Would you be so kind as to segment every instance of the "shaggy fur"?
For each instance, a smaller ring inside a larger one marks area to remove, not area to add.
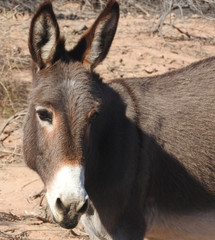
[[[48,186],[62,165],[74,166],[79,165],[83,167],[85,172],[85,188],[90,200],[89,208],[82,208],[82,212],[64,213],[67,221],[59,223],[67,228],[69,218],[75,227],[80,216],[91,239],[141,240],[146,236],[152,239],[175,240],[203,239],[208,240],[213,239],[215,235],[215,75],[215,56],[175,71],[148,78],[114,80],[106,85],[92,70],[106,57],[116,30],[119,14],[118,4],[114,0],[110,0],[106,7],[92,26],[73,49],[67,52],[64,48],[64,42],[60,36],[59,28],[50,2],[46,2],[38,9],[33,18],[30,29],[29,46],[33,61],[33,85],[29,100],[29,107],[24,126],[24,154],[27,165],[39,173],[46,187]],[[76,216],[75,220],[71,218],[68,216]],[[70,204],[76,204],[75,200]]]

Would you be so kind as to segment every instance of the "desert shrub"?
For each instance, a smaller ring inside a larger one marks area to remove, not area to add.
[[[214,0],[118,0],[121,6],[121,11],[125,14],[129,12],[136,13],[141,13],[145,14],[149,13],[152,14],[163,14],[167,11],[173,11],[178,8],[183,15],[183,9],[190,9],[191,12],[204,16],[209,17],[215,17],[215,4]],[[19,12],[23,12],[27,11],[32,13],[38,5],[38,4],[42,2],[41,0],[0,0],[0,9],[4,9],[8,10],[15,9]],[[103,7],[108,0],[70,0],[71,1],[80,3],[81,6],[86,4],[91,5],[93,9],[98,9]],[[54,2],[58,3],[69,2],[69,0],[52,0]]]
[[[23,56],[19,54],[14,54],[14,51],[9,50],[3,46],[7,46],[7,40],[8,34],[0,29],[0,36],[1,34],[0,43],[1,47],[0,52],[0,115],[7,116],[16,112],[25,107],[26,98],[28,86],[24,83],[14,80],[12,76],[14,69],[18,69],[23,67],[30,68],[30,56]],[[134,14],[143,14],[150,18],[155,15],[159,17],[158,23],[155,27],[154,32],[162,33],[163,24],[167,16],[171,16],[170,13],[177,11],[178,16],[183,17],[187,11],[191,14],[197,14],[207,18],[215,18],[215,0],[117,0],[120,4],[121,13],[125,15],[129,13]],[[9,13],[15,16],[16,13],[23,14],[27,13],[32,13],[42,0],[0,0],[0,11],[7,14]],[[84,12],[86,9],[86,5],[92,12],[99,11],[103,8],[107,0],[77,0],[74,2],[80,3],[80,12],[83,6],[85,7]],[[52,0],[57,4],[68,2],[70,0]],[[2,39],[5,39],[2,45]]]
[[[3,45],[0,52],[0,116],[7,117],[21,110],[26,107],[25,105],[26,103],[27,95],[29,87],[29,83],[20,81],[14,78],[14,71],[20,70],[26,67],[30,67],[30,56],[25,56],[21,54],[16,54],[13,49],[4,48],[4,45]]]
[[[8,81],[6,75],[1,81],[0,79],[0,115],[4,117],[8,117],[15,113],[20,111],[26,107],[26,100],[29,87],[29,84],[10,79],[9,77]]]

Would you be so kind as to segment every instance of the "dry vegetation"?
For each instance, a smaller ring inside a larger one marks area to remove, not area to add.
[[[0,52],[0,116],[7,117],[21,110],[25,107],[26,97],[28,90],[28,84],[18,81],[14,77],[14,70],[22,70],[22,69],[30,66],[30,58],[28,54],[27,55],[22,53],[22,49],[15,47],[11,49],[11,47],[8,43],[14,40],[10,36],[11,27],[9,19],[12,18],[16,18],[20,15],[32,13],[41,1],[42,0],[0,0],[1,24],[8,25],[2,29],[0,27],[0,43],[1,47]],[[213,0],[167,0],[163,1],[159,0],[151,1],[153,0],[128,0],[130,1],[120,0],[121,10],[122,14],[141,14],[148,18],[159,16],[157,22],[152,29],[152,33],[157,33],[161,35],[165,19],[169,18],[169,22],[168,24],[182,33],[190,37],[189,33],[184,32],[174,25],[174,21],[179,15],[182,19],[186,15],[195,13],[207,18],[211,18],[214,17],[215,4]],[[94,16],[96,11],[98,11],[104,7],[106,0],[80,0],[76,1],[80,6],[76,13],[70,15],[58,14],[59,18],[65,17],[76,18],[80,15],[85,16],[86,14]],[[57,4],[69,2],[65,0],[57,0]],[[173,18],[172,12],[178,16]],[[82,9],[84,9],[83,13],[80,14]]]
[[[11,44],[14,40],[11,36],[11,30],[10,19],[14,18],[14,10],[7,12],[1,13],[0,18],[1,24],[4,24],[4,27],[0,28],[0,47],[1,45],[0,54],[0,77],[1,75],[0,82],[0,115],[4,117],[8,117],[13,114],[14,114],[22,109],[26,101],[26,94],[28,89],[27,84],[22,82],[18,80],[14,74],[16,70],[21,70],[25,68],[30,66],[30,57],[23,54],[20,48],[16,48],[15,46],[11,48]]]
[[[147,35],[156,34],[157,38],[164,37],[163,46],[169,50],[167,56],[162,52],[159,45],[155,50],[154,54],[160,54],[158,62],[161,66],[159,71],[153,66],[154,57],[151,53],[152,47],[144,38],[145,52],[138,53],[139,46],[134,43],[131,47],[137,52],[133,53],[127,46],[121,43],[125,41],[119,38],[118,45],[114,48],[115,53],[111,61],[107,58],[107,66],[102,68],[104,77],[134,77],[154,74],[186,65],[190,60],[177,61],[179,51],[175,47],[175,41],[177,41],[178,48],[181,48],[187,55],[192,56],[194,60],[209,56],[211,46],[215,45],[214,38],[206,33],[202,34],[201,30],[197,32],[190,28],[185,28],[182,23],[184,17],[191,17],[194,13],[199,19],[199,16],[210,19],[215,17],[215,4],[213,0],[167,0],[163,1],[159,0],[151,1],[153,0],[119,0],[121,7],[121,12],[123,16],[134,16],[144,19],[148,30]],[[30,57],[26,45],[28,26],[31,15],[41,0],[0,0],[0,78],[0,118],[7,118],[4,123],[0,121],[0,163],[5,164],[18,164],[22,162],[21,139],[21,127],[25,111],[28,93],[30,85],[30,81],[20,80],[23,73],[29,77],[30,73]],[[65,5],[70,1],[62,0],[55,0],[55,6],[64,6],[57,11],[58,19],[82,20],[86,19],[90,21],[105,4],[106,0],[86,0],[74,1],[77,7],[70,11]],[[33,221],[34,224],[41,224],[37,222],[45,222],[45,216],[40,218],[33,216],[17,216],[9,212],[0,212],[0,222],[14,222]],[[145,37],[142,25],[137,20],[136,31],[132,31],[134,27],[126,23],[123,27],[124,34],[130,33],[130,39],[138,38],[140,34]],[[0,230],[0,239],[4,240],[8,239],[21,240],[29,239],[29,232],[25,231],[17,234]],[[72,32],[73,40],[71,40],[71,33],[67,33],[70,45],[76,42],[80,35],[86,27],[82,21],[80,26]],[[135,53],[137,57],[135,63],[127,63],[125,59],[132,58]],[[189,42],[193,39],[199,41],[198,49]],[[87,236],[82,234],[80,229],[79,239],[87,239]],[[20,18],[27,19],[20,28]],[[19,31],[19,37],[14,31],[18,27]],[[68,27],[66,22],[63,26],[67,32]],[[189,47],[183,50],[185,42]],[[118,35],[122,34],[122,30],[118,29]],[[175,31],[173,35],[169,34],[170,30]],[[44,195],[38,195],[37,197],[42,199]],[[75,233],[70,235],[74,237]],[[19,23],[15,22],[19,19]]]

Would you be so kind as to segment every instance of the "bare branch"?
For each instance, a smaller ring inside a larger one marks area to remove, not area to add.
[[[3,126],[0,130],[0,137],[1,135],[4,131],[6,127],[10,124],[11,121],[18,118],[19,117],[27,115],[26,114],[26,110],[22,111],[18,113],[15,114],[9,118],[7,120]]]

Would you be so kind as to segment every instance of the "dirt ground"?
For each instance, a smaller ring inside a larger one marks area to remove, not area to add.
[[[152,35],[151,33],[159,18],[151,15],[146,18],[144,15],[134,16],[130,15],[120,18],[117,34],[107,58],[96,70],[107,81],[114,78],[140,77],[149,76],[166,72],[185,66],[193,62],[215,54],[215,24],[213,20],[203,19],[195,15],[187,17],[175,19],[174,25],[177,29],[170,26],[168,19],[163,27],[163,36]],[[26,167],[22,157],[21,143],[22,133],[21,127],[24,114],[19,114],[11,119],[6,119],[0,118],[0,240],[7,239],[55,240],[70,239],[89,239],[80,224],[74,231],[62,229],[55,224],[51,223],[46,220],[46,206],[45,199],[35,197],[43,188],[41,181],[37,175]],[[28,48],[27,47],[27,37],[31,16],[27,14],[23,15],[2,12],[0,15],[0,30],[1,34],[0,45],[5,51],[12,52],[15,56],[25,58],[27,63],[23,68],[16,67],[13,71],[12,79],[28,84],[31,80]],[[85,26],[89,27],[93,21],[93,17],[87,18],[85,15],[85,19],[69,20],[64,19],[59,21],[61,32],[65,35],[67,40],[66,44],[67,48],[71,48],[77,41],[82,33]],[[70,3],[62,6],[62,10],[58,7],[58,12],[68,13],[75,12],[78,6]]]

